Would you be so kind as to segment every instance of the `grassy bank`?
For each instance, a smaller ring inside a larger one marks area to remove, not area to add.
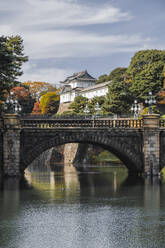
[[[93,155],[92,157],[92,161],[95,163],[121,163],[121,161],[113,154],[107,151],[104,151],[102,152],[97,155]]]

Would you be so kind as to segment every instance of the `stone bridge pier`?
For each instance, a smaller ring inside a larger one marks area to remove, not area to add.
[[[5,114],[3,120],[3,126],[4,124],[3,133],[3,166],[2,171],[4,176],[19,176],[20,174],[20,145],[21,137],[20,139],[21,128],[19,119],[18,115],[14,114]]]
[[[159,115],[153,114],[150,114],[143,116],[143,147],[144,167],[144,174],[147,175],[159,175],[160,171],[160,136],[159,119]]]
[[[4,176],[17,176],[21,175],[25,167],[21,167],[21,161],[25,161],[24,160],[24,155],[26,159],[26,152],[30,151],[33,156],[38,157],[36,145],[40,144],[40,152],[50,148],[50,146],[68,143],[78,143],[89,142],[106,147],[117,155],[118,153],[118,147],[120,147],[120,152],[121,157],[130,159],[130,161],[134,161],[135,167],[139,162],[139,173],[147,175],[159,175],[161,169],[165,163],[165,156],[161,149],[165,149],[165,127],[160,128],[159,119],[159,115],[153,114],[144,115],[142,126],[131,127],[133,119],[129,123],[129,127],[119,126],[106,126],[100,127],[86,126],[75,128],[69,125],[64,128],[53,127],[45,128],[44,124],[39,126],[34,126],[35,120],[32,120],[34,125],[25,127],[21,124],[21,120],[19,116],[15,114],[5,114],[1,120],[0,118],[0,173]],[[82,140],[76,138],[78,133]],[[161,142],[164,142],[162,146],[160,147]],[[26,160],[30,161],[29,156]],[[75,131],[77,135],[73,135]],[[164,138],[161,139],[161,134]],[[125,123],[126,119],[122,122]],[[97,137],[94,137],[96,133]],[[48,145],[45,145],[46,141]]]

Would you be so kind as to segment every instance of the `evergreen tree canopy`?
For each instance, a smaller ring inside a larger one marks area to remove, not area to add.
[[[105,74],[100,76],[99,77],[96,82],[96,84],[97,84],[109,81],[108,77],[109,76]]]
[[[95,106],[96,108],[96,103],[98,103],[100,107],[100,109],[103,104],[105,100],[105,96],[96,96],[93,98],[88,102],[89,114],[96,114],[96,113]]]
[[[137,52],[132,59],[130,64],[127,70],[127,72],[130,84],[130,90],[133,95],[138,101],[143,102],[146,98],[147,97],[149,92],[152,91],[154,95],[158,93],[162,87],[163,85],[163,71],[165,63],[165,51],[157,50],[143,50],[138,52]]]
[[[17,84],[17,77],[22,75],[23,72],[22,72],[21,68],[22,64],[28,60],[27,56],[24,56],[23,49],[23,41],[21,37],[19,36],[14,36],[8,37],[0,36],[0,98],[2,99],[3,94],[6,90],[7,91]]]
[[[98,81],[97,79],[96,84],[110,81],[115,79],[115,78],[117,79],[121,76],[119,75],[123,75],[123,73],[125,73],[126,68],[120,67],[119,67],[115,69],[109,73],[109,75],[104,74],[104,75],[99,76]]]
[[[84,114],[84,110],[86,105],[88,102],[88,98],[84,97],[80,95],[80,96],[75,97],[74,101],[69,107],[69,109],[72,109],[74,115],[75,114]]]
[[[128,113],[130,108],[130,105],[132,101],[132,97],[129,91],[129,84],[126,82],[125,77],[127,68],[115,68],[110,74],[111,81],[109,86],[107,95],[106,96],[104,104],[102,106],[102,111],[106,114],[117,114]]]
[[[109,81],[113,80],[117,80],[122,81],[125,79],[126,73],[127,68],[123,67],[119,67],[115,68],[115,69],[111,71],[108,78],[109,78]]]
[[[144,102],[148,95],[151,90],[153,94],[158,96],[157,92],[158,93],[163,86],[164,75],[165,69],[165,51],[157,50],[143,50],[136,53],[132,59],[128,68],[117,68],[110,73],[107,77],[107,81],[110,81],[109,91],[106,97],[105,103],[103,105],[103,111],[106,113],[125,113],[129,112],[129,111],[134,99],[137,99],[138,102]]]

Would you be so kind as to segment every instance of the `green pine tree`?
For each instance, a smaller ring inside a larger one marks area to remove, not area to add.
[[[2,100],[5,91],[9,91],[10,89],[18,84],[17,77],[22,75],[22,69],[21,71],[22,64],[28,60],[27,56],[24,56],[23,50],[24,50],[22,37],[18,36],[12,36],[10,37],[0,36],[0,100]]]
[[[111,80],[105,100],[104,104],[102,106],[102,111],[106,114],[117,114],[128,113],[130,110],[130,106],[133,100],[129,90],[130,84],[127,82],[126,77],[126,72],[127,68],[117,68],[111,72],[109,76],[110,80]]]
[[[144,102],[144,101],[148,95],[148,94],[151,90],[154,95],[158,93],[163,86],[163,71],[165,63],[165,51],[157,50],[144,50],[136,53],[132,59],[130,64],[127,70],[127,74],[131,85],[130,87],[130,91],[134,97],[135,98],[140,102]]]
[[[84,97],[80,95],[80,96],[75,97],[74,101],[69,107],[69,109],[72,109],[72,113],[75,114],[82,114],[82,115],[84,114],[84,110],[86,105],[88,102],[88,98]]]

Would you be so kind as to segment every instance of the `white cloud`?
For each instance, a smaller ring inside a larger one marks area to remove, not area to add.
[[[35,59],[52,58],[79,57],[89,57],[108,54],[120,51],[125,51],[126,48],[131,48],[136,50],[137,47],[145,44],[146,46],[150,43],[150,39],[142,37],[138,35],[99,35],[96,33],[92,33],[84,32],[69,30],[55,30],[53,31],[44,31],[36,33],[32,35],[26,33],[25,38],[26,44],[25,42],[26,53],[31,55],[31,57]]]
[[[1,25],[0,26],[0,35],[8,36],[10,33],[12,36],[12,31],[13,33],[12,28],[12,27],[8,25],[3,24]]]
[[[42,69],[38,68],[40,63],[36,67],[31,63],[34,59],[39,60],[43,59],[56,58],[91,57],[108,55],[115,52],[130,52],[147,47],[151,46],[151,40],[140,35],[125,35],[119,34],[115,35],[111,35],[107,33],[102,33],[100,28],[96,29],[92,32],[87,29],[88,25],[99,24],[111,24],[117,22],[129,21],[132,17],[128,12],[124,12],[120,9],[116,8],[109,4],[105,4],[101,3],[98,5],[94,3],[86,4],[82,4],[77,0],[6,0],[4,1],[0,1],[0,35],[21,35],[24,41],[25,52],[29,57],[29,61],[25,67],[24,74],[21,78],[21,80],[31,80],[55,82],[62,80],[71,73],[72,73],[74,69],[71,71],[63,69],[65,66],[65,62],[61,69],[55,68],[48,68]],[[77,30],[81,25],[81,29]]]
[[[81,4],[77,1],[61,0],[22,0],[22,2],[18,0],[18,4],[14,4],[15,1],[6,0],[0,2],[0,11],[6,11],[6,18],[5,22],[10,25],[14,26],[14,30],[23,30],[27,29],[34,30],[46,28],[55,28],[76,26],[94,24],[114,23],[115,22],[130,20],[131,18],[130,14],[126,12],[122,12],[119,8],[116,8],[109,4],[100,4],[99,6],[94,3],[90,5],[85,4]]]
[[[116,36],[100,35],[98,29],[97,33],[92,33],[76,30],[72,30],[71,27],[83,25],[96,24],[111,23],[128,20],[132,17],[127,12],[123,12],[118,8],[116,8],[109,4],[100,4],[99,6],[96,4],[81,4],[75,0],[17,0],[18,4],[18,10],[14,5],[15,1],[5,0],[7,1],[0,1],[0,8],[1,12],[5,11],[6,15],[0,15],[0,34],[5,35],[19,35],[23,37],[24,41],[25,52],[32,59],[64,57],[85,56],[94,56],[103,53],[109,42],[113,49],[115,43],[124,42],[124,37]],[[111,50],[109,45],[107,52]],[[70,26],[69,30],[65,29]]]
[[[37,68],[37,66],[35,64],[31,63],[26,63],[23,67],[24,74],[18,79],[22,82],[29,81],[39,81],[48,82],[53,84],[57,84],[61,81],[65,79],[68,75],[72,74],[74,72],[71,70],[67,70],[55,68]]]
[[[33,25],[31,26],[40,25],[38,26],[44,25],[52,27],[61,27],[76,26],[94,24],[107,23],[111,23],[128,20],[132,17],[126,12],[122,12],[119,8],[116,8],[108,4],[102,4],[98,6],[96,4],[88,5],[78,3],[78,1],[58,0],[45,0],[47,1],[39,0],[26,0],[30,9],[31,6],[31,11],[24,14],[25,21],[27,19],[26,25],[28,26]]]

